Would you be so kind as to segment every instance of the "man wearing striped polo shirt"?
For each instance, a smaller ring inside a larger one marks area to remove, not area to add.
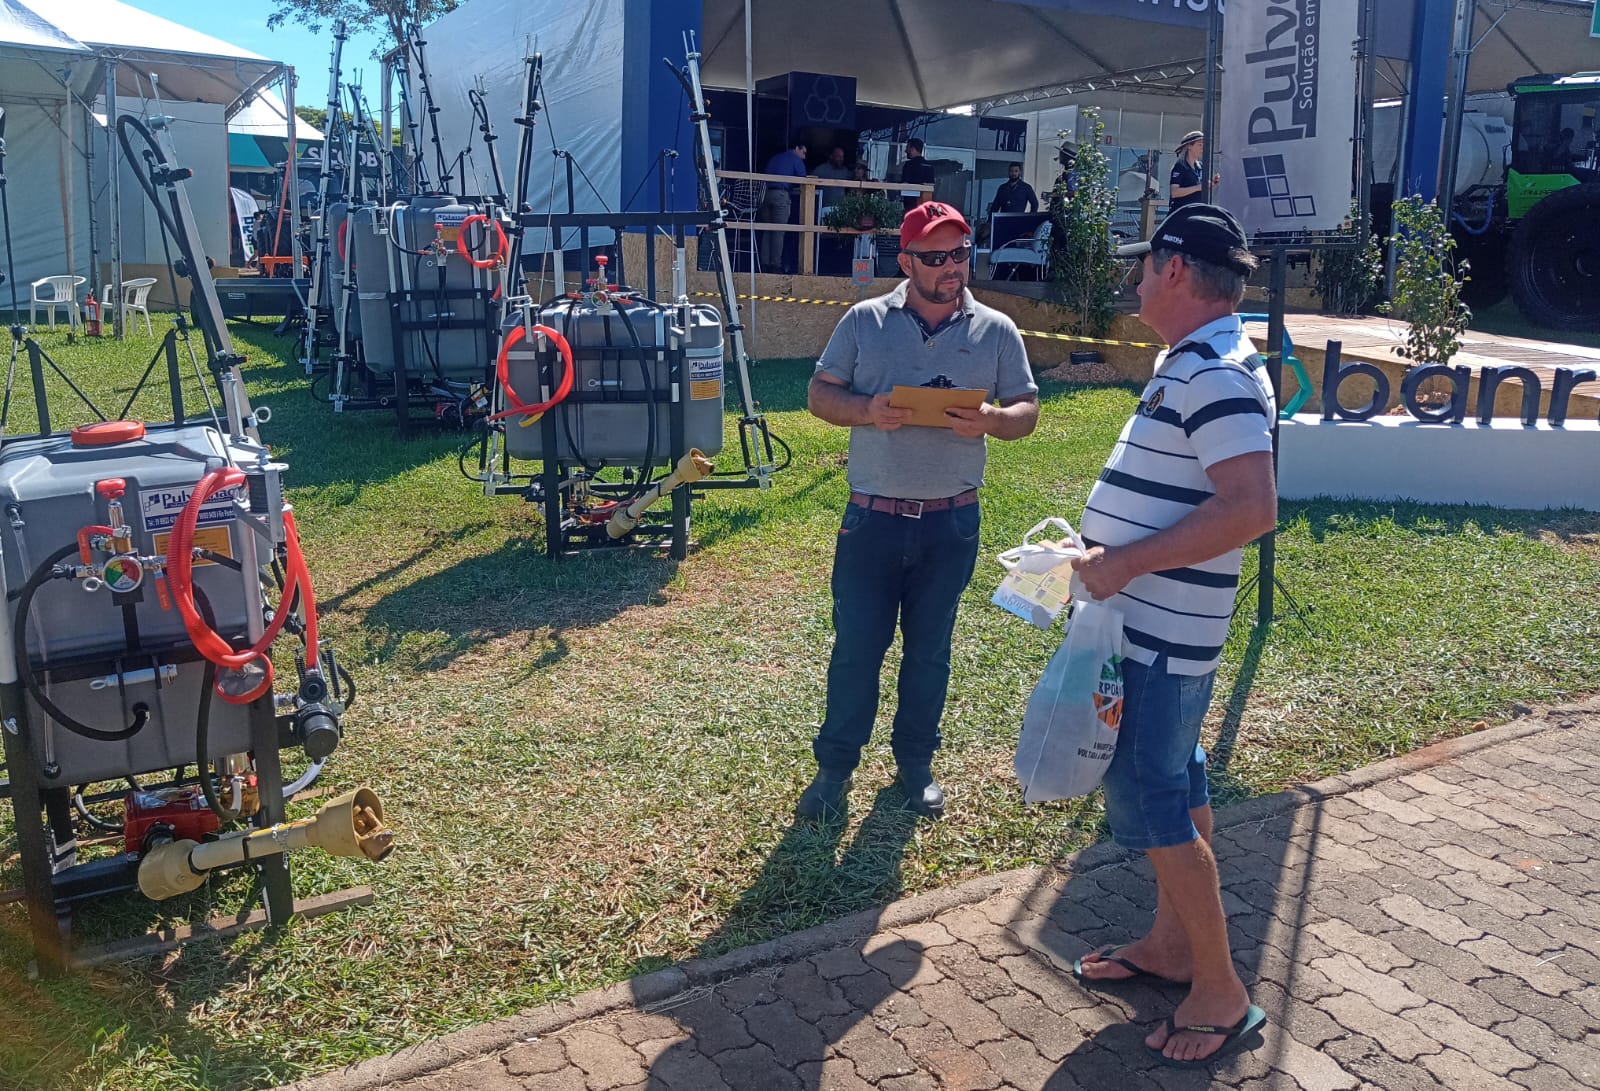
[[[1244,545],[1272,528],[1277,520],[1271,432],[1276,406],[1265,368],[1234,313],[1255,264],[1237,220],[1223,208],[1199,203],[1175,211],[1157,228],[1152,241],[1118,249],[1121,256],[1144,255],[1140,317],[1170,345],[1089,496],[1080,529],[1089,551],[1073,564],[1089,594],[1124,613],[1125,700],[1117,747],[1104,782],[1107,819],[1117,843],[1149,853],[1158,883],[1157,913],[1150,933],[1130,944],[1089,954],[1074,967],[1080,982],[1097,983],[1147,976],[1192,984],[1187,998],[1145,1041],[1164,1063],[1195,1067],[1232,1051],[1266,1020],[1250,1000],[1232,964],[1215,860],[1209,848],[1212,819],[1199,734],[1211,697],[1214,674],[1228,631]]]
[[[913,809],[935,819],[943,813],[944,795],[931,770],[949,679],[952,636],[959,600],[974,571],[979,535],[978,491],[986,463],[986,436],[1015,441],[1034,431],[1040,407],[1021,338],[1010,318],[976,301],[966,287],[972,253],[970,226],[953,206],[928,201],[907,212],[901,225],[899,265],[906,278],[894,291],[854,305],[837,326],[808,386],[809,409],[819,419],[851,429],[847,474],[851,492],[838,534],[832,577],[835,639],[827,675],[826,714],[812,747],[819,771],[798,802],[797,818],[808,821],[843,811],[852,776],[877,715],[882,661],[899,626],[903,647],[891,741],[901,787]],[[944,428],[909,424],[910,410],[889,405],[895,385],[982,389],[987,397],[978,408],[947,408]]]

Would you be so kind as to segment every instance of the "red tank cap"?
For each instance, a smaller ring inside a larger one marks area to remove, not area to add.
[[[108,500],[121,498],[126,492],[126,481],[121,478],[111,478],[96,482],[95,491],[101,497]]]
[[[141,421],[120,420],[99,422],[79,426],[73,429],[70,435],[74,447],[91,447],[110,446],[142,439],[145,435],[145,424]]]

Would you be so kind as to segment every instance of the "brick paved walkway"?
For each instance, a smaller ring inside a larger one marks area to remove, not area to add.
[[[1059,869],[1019,872],[918,899],[724,957],[680,967],[295,1085],[296,1091],[602,1091],[621,1088],[669,1091],[916,1091],[942,1089],[1174,1090],[1201,1087],[1487,1091],[1600,1089],[1600,701],[1537,715],[1301,790],[1238,805],[1219,813],[1217,844],[1237,961],[1248,987],[1272,1020],[1257,1048],[1196,1072],[1159,1067],[1140,1039],[1181,997],[1180,989],[1127,985],[1112,993],[1085,992],[1068,973],[1073,958],[1101,943],[1125,940],[1147,927],[1154,886],[1145,860],[1099,845]]]

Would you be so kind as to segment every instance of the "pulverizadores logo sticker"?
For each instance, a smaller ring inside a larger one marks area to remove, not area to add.
[[[1094,705],[1098,718],[1113,731],[1119,730],[1123,711],[1124,697],[1124,684],[1121,655],[1112,653],[1102,665],[1099,679],[1094,697]]]

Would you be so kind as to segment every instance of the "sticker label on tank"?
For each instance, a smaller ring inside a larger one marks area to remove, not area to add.
[[[231,534],[226,526],[216,526],[197,530],[193,538],[193,546],[215,554],[232,558],[231,541]],[[168,551],[171,536],[170,532],[154,534],[152,538],[155,553],[164,557]],[[202,557],[198,557],[193,560],[193,566],[214,565],[215,561]]]
[[[719,354],[715,357],[693,358],[688,359],[691,400],[721,399],[722,395],[723,361]]]
[[[143,489],[139,498],[144,527],[147,532],[168,531],[173,528],[192,495],[193,487]],[[235,518],[234,499],[244,499],[245,493],[244,485],[231,489],[221,490],[209,497],[202,506],[198,519],[198,526],[214,525],[231,521]]]

